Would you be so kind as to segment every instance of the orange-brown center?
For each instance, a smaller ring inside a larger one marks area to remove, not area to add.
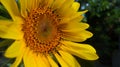
[[[59,40],[61,39],[61,35],[59,30],[58,29],[58,22],[61,21],[57,19],[57,15],[55,15],[50,9],[44,10],[46,9],[37,8],[39,9],[35,9],[30,12],[29,13],[28,17],[26,18],[25,19],[25,23],[23,25],[23,29],[25,42],[27,47],[28,47],[35,52],[41,53],[52,52],[55,48],[56,50],[56,48],[59,44]]]

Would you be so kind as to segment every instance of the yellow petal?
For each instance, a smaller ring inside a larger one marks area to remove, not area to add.
[[[54,54],[61,66],[62,67],[70,67],[63,59],[63,58],[56,53]]]
[[[76,22],[71,22],[67,23],[63,23],[62,25],[66,25],[67,26],[61,29],[63,31],[75,31],[73,30],[77,31],[84,30],[88,28],[90,26],[86,23],[82,23]]]
[[[44,61],[47,66],[48,67],[50,67],[50,64],[46,56],[41,56],[41,57],[43,61],[43,63]]]
[[[52,10],[55,10],[60,8],[61,6],[65,1],[66,0],[55,0],[53,3],[52,7],[51,5]]]
[[[17,16],[21,16],[20,15],[16,1],[17,0],[1,0],[1,2],[5,7],[11,16],[14,21],[15,21]]]
[[[75,21],[73,22],[77,21],[75,22],[80,22],[84,17],[85,16],[81,16],[88,11],[86,10],[84,11],[80,11],[80,12],[73,13],[74,15],[69,16],[65,18],[63,17],[60,23],[66,23],[67,21],[67,23]]]
[[[27,5],[26,9],[27,8],[26,10],[29,12],[34,9],[34,5],[35,3],[34,2],[36,1],[32,0],[26,0],[25,5]]]
[[[39,54],[36,59],[37,63],[36,61],[37,64],[37,67],[42,67],[40,66],[45,67],[50,67],[50,65],[48,64],[47,65],[44,59],[43,60],[44,55],[40,54]],[[48,63],[48,61],[46,62]]]
[[[33,0],[35,1],[34,4],[34,8],[39,8],[41,0]],[[30,0],[28,0],[28,1],[29,1]]]
[[[43,5],[45,9],[46,7],[46,9],[51,7],[53,2],[55,1],[53,0],[42,0],[40,4],[42,4],[39,6],[43,7]]]
[[[21,27],[22,28],[20,24],[12,24],[4,25],[4,24],[0,26],[0,36],[1,38],[14,39],[22,39],[23,37],[23,32],[21,31]]]
[[[69,66],[74,67],[80,67],[80,66],[75,58],[70,54],[64,51],[62,51],[60,50],[59,52],[62,57],[67,64],[69,64]]]
[[[72,5],[74,1],[75,0],[65,0],[65,1],[59,9],[57,9],[58,13],[61,15],[65,13],[66,13],[67,9],[68,11],[69,9]]]
[[[10,67],[18,67],[20,63],[22,60],[23,55],[22,54],[16,58],[15,61]]]
[[[68,47],[78,50],[79,50],[83,51],[81,50],[86,51],[90,51],[92,53],[96,53],[96,51],[91,45],[87,44],[76,43],[69,41],[61,41],[61,43]]]
[[[73,3],[77,3],[73,1],[75,0],[66,0],[59,9],[56,10],[56,12],[62,19],[67,18],[68,18],[72,17],[78,13],[77,10],[78,9],[80,5],[77,5],[80,3],[75,4]],[[73,7],[73,5],[74,5],[74,6]],[[75,9],[75,7],[76,7],[76,8]],[[80,19],[79,18],[79,20],[80,20]]]
[[[41,0],[20,0],[21,15],[24,17],[27,17],[28,16],[28,12],[30,12],[30,11],[38,8],[40,4]]]
[[[23,59],[25,67],[37,67],[37,65],[35,59],[36,56],[34,54],[29,48],[26,48],[26,51],[23,57]]]
[[[80,6],[80,3],[76,2],[74,2],[71,7],[72,7],[74,11],[78,11]]]
[[[0,20],[0,33],[1,33],[7,30],[7,27],[12,24],[13,21],[9,20]]]
[[[20,53],[25,44],[24,43],[22,40],[16,40],[10,47],[8,47],[7,51],[6,49],[4,56],[5,54],[5,57],[11,58],[18,57],[16,56],[20,55]]]
[[[75,15],[77,12],[80,6],[81,5],[77,2],[73,2],[71,6],[70,4],[70,7],[65,8],[63,12],[61,12],[61,14],[63,18],[67,18],[68,16],[68,18]]]
[[[51,7],[53,2],[55,1],[53,0],[48,0],[49,1],[46,0],[45,1],[49,2],[48,3],[48,5],[47,3],[48,7]]]
[[[27,0],[27,5],[28,7],[27,8],[31,9],[31,10],[35,8],[34,4],[35,6],[35,1],[33,0]]]
[[[21,48],[20,53],[16,58],[15,62],[9,67],[18,67],[18,66],[22,60],[23,58],[24,53],[26,48],[25,49],[25,44],[23,48]]]
[[[89,38],[93,36],[94,35],[90,32],[85,30],[80,31],[72,30],[67,30],[63,32],[63,38],[67,40],[78,42],[82,42]]]
[[[77,10],[79,9],[80,5],[79,3],[75,2],[73,1],[75,0],[64,0],[66,1],[62,2],[62,5],[60,7],[56,6],[57,9],[55,10],[56,14],[58,14],[60,17],[61,18],[65,19],[63,18],[69,18],[77,14],[78,13]],[[80,20],[80,19],[79,18],[79,20]]]
[[[50,63],[51,67],[59,67],[56,63],[50,56],[49,54],[47,57]]]
[[[13,21],[11,20],[0,20],[0,25],[8,25],[12,24]]]
[[[20,0],[20,2],[21,14],[23,17],[27,17],[28,16],[27,11],[27,3],[26,5],[27,0]]]
[[[79,57],[83,59],[90,60],[94,60],[98,59],[98,57],[96,53],[95,53],[91,51],[95,51],[94,50],[94,47],[93,50],[90,51],[89,52],[89,47],[87,51],[87,47],[83,47],[85,48],[82,50],[74,49],[72,46],[71,48],[63,45],[62,44],[61,49],[62,49],[70,53]],[[84,51],[84,49],[85,49],[85,50]]]

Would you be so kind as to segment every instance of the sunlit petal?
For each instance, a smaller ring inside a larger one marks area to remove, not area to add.
[[[1,2],[5,7],[8,11],[14,21],[15,21],[17,16],[21,16],[20,15],[16,1],[17,0],[1,0]]]
[[[65,62],[61,56],[56,53],[54,54],[61,66],[62,67],[69,67],[69,65]]]

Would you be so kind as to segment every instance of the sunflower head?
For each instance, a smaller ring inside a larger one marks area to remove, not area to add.
[[[48,67],[56,67],[60,66],[65,67],[71,67],[69,66],[76,67],[80,67],[80,65],[77,61],[72,55],[74,55],[87,60],[94,60],[98,59],[98,57],[94,48],[91,46],[87,44],[75,43],[78,42],[82,42],[91,37],[92,37],[93,34],[90,32],[86,30],[89,26],[87,23],[84,23],[80,21],[84,18],[83,14],[88,10],[78,12],[80,5],[78,2],[74,2],[74,0],[19,0],[20,8],[18,8],[18,6],[15,0],[1,0],[1,2],[5,8],[6,8],[10,15],[12,19],[12,21],[10,20],[0,20],[0,31],[1,31],[5,32],[3,33],[0,32],[0,37],[2,38],[6,38],[13,39],[16,41],[6,50],[5,55],[6,57],[11,58],[16,58],[15,62],[10,66],[17,67],[21,61],[22,60],[23,60],[25,67],[41,67],[39,66]]]

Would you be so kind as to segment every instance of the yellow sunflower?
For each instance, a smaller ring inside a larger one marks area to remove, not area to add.
[[[16,2],[16,0],[0,0],[3,6],[6,8],[12,19],[10,20],[0,20],[0,36],[1,38],[14,39],[15,41],[6,51],[4,55],[9,58],[16,58],[14,63],[10,66],[12,67],[16,67],[21,63],[19,62],[23,61],[25,67],[60,67],[58,66],[65,67],[80,67],[80,65],[77,61],[72,55],[77,56],[83,59],[90,60],[94,60],[98,59],[98,57],[94,48],[91,46],[87,44],[77,43],[75,42],[82,42],[91,37],[92,37],[93,34],[90,32],[86,30],[89,26],[87,23],[84,23],[80,21],[83,19],[83,15],[86,11],[77,12],[80,6],[81,5],[77,2],[74,2],[74,0],[18,0],[19,4],[20,7],[18,9],[18,6]]]

